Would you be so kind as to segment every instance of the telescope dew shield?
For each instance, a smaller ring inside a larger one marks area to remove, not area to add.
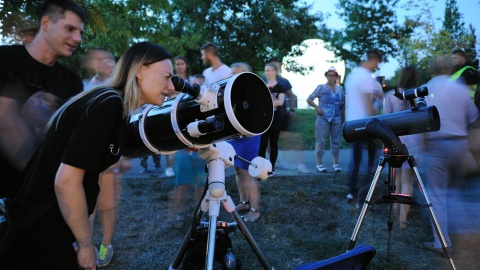
[[[387,114],[350,121],[346,121],[343,125],[342,130],[344,138],[348,142],[352,142],[370,139],[381,139],[378,135],[370,133],[366,129],[366,124],[374,118],[381,120],[398,136],[414,134],[437,131],[440,129],[440,119],[438,111],[435,106],[431,106],[418,109],[419,110],[409,110]]]
[[[250,136],[259,135],[268,130],[273,119],[273,102],[269,90],[261,78],[252,73],[244,72],[209,85],[209,89],[216,89],[216,102],[218,106],[214,110],[202,111],[201,106],[191,94],[181,93],[173,100],[167,101],[161,106],[149,106],[139,113],[131,115],[125,130],[125,140],[122,155],[129,158],[139,157],[149,155],[153,152],[163,154],[187,148],[203,148],[215,142],[224,141],[237,138],[241,136]],[[189,123],[200,123],[199,133],[189,134]],[[203,123],[210,123],[213,128],[204,128]]]

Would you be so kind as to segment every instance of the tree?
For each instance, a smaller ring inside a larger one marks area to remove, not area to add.
[[[455,49],[463,49],[467,54],[471,60],[476,58],[476,43],[475,28],[470,24],[469,29],[465,28],[462,16],[459,12],[455,0],[446,0],[445,15],[444,22],[441,29],[436,31],[433,16],[431,12],[432,7],[430,3],[425,1],[411,0],[406,3],[402,8],[417,11],[416,14],[406,19],[413,29],[415,29],[413,33],[405,38],[402,44],[406,55],[403,59],[405,63],[416,67],[419,73],[420,83],[426,83],[431,77],[428,71],[428,63],[430,58],[435,55],[444,54],[449,55]],[[478,60],[476,64],[478,67]]]
[[[339,0],[337,6],[338,11],[337,13],[346,23],[346,28],[339,30],[332,30],[322,33],[321,38],[330,44],[330,48],[338,55],[349,64],[358,63],[365,52],[369,49],[376,48],[382,51],[385,56],[385,60],[389,56],[397,56],[401,49],[398,43],[399,39],[409,34],[412,30],[407,27],[398,25],[394,9],[399,0],[369,0],[361,1]]]
[[[295,0],[280,0],[276,1],[264,0],[194,0],[187,3],[182,0],[172,0],[172,13],[167,17],[172,26],[172,36],[181,39],[181,46],[175,52],[180,54],[184,53],[188,59],[199,59],[199,47],[207,42],[215,42],[218,46],[223,62],[230,64],[234,62],[243,61],[248,62],[255,71],[263,70],[265,63],[271,58],[281,58],[287,55],[292,45],[299,44],[305,39],[317,37],[318,29],[315,24],[324,19],[320,14],[310,15],[308,10],[312,7]],[[204,68],[199,61],[195,61],[191,64],[194,71],[198,73]]]
[[[446,0],[445,13],[445,18],[443,24],[442,30],[450,34],[450,38],[451,42],[450,52],[454,49],[462,49],[466,54],[469,60],[471,61],[475,60],[477,55],[476,50],[476,41],[475,28],[470,24],[468,30],[465,26],[465,24],[463,21],[463,15],[459,12],[456,0]],[[478,67],[478,59],[474,64],[476,69]]]
[[[445,15],[442,29],[450,33],[452,38],[456,40],[460,39],[465,33],[464,23],[462,20],[462,16],[459,12],[456,0],[446,0],[445,11]]]
[[[113,51],[116,56],[120,55],[134,42],[146,40],[158,43],[164,46],[175,55],[183,55],[190,59],[193,71],[198,74],[205,68],[201,66],[199,49],[205,42],[215,42],[219,47],[223,61],[228,64],[240,61],[247,61],[255,71],[263,70],[265,62],[271,58],[281,58],[287,55],[292,45],[299,44],[305,39],[316,38],[318,30],[316,25],[323,20],[321,14],[309,15],[310,7],[298,0],[193,0],[189,1],[179,0],[116,0],[84,0],[79,2],[89,13],[89,22],[86,28],[82,46],[65,64],[73,68],[79,67],[80,56],[85,49],[94,46],[103,46]],[[34,10],[42,1],[29,1],[11,0],[7,12],[16,12],[34,14]]]

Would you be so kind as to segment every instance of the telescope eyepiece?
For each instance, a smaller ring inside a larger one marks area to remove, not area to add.
[[[205,134],[213,132],[222,131],[225,125],[224,120],[220,117],[216,116],[214,117],[210,117],[203,121],[200,121],[198,125],[198,129],[201,133]]]
[[[428,89],[425,85],[421,87],[411,89],[407,89],[400,93],[397,91],[396,90],[395,96],[400,99],[403,100],[412,100],[416,98],[419,98],[424,97],[428,95]]]
[[[175,88],[175,91],[190,94],[194,99],[198,99],[197,98],[200,94],[201,88],[200,90],[200,85],[196,84],[193,85],[193,86],[183,79],[177,76],[172,76],[172,82]]]

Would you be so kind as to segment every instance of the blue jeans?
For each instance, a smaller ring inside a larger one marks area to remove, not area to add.
[[[371,181],[369,178],[372,172],[374,165],[376,154],[376,146],[374,140],[365,140],[367,141],[352,142],[351,145],[352,153],[352,157],[351,162],[349,166],[348,178],[349,182],[349,193],[358,198],[362,198],[366,195],[365,188],[368,193],[369,186]],[[365,145],[367,145],[368,151],[368,163],[367,174],[362,180],[360,184],[360,188],[358,190],[357,187],[358,174],[360,169],[360,165],[362,157],[363,149]]]
[[[451,242],[448,232],[448,224],[449,214],[453,219],[456,213],[447,213],[447,203],[460,203],[460,194],[461,185],[464,175],[466,161],[469,145],[467,139],[445,139],[443,140],[426,140],[425,158],[426,170],[426,179],[425,183],[427,194],[431,202],[433,210],[444,236],[447,246],[451,246]],[[441,243],[432,221],[432,225],[434,240],[434,247],[438,248],[442,247]],[[460,211],[466,207],[461,207],[455,211]]]
[[[161,166],[160,161],[160,155],[156,154],[152,154],[151,156],[153,161],[155,165],[155,167],[159,167]],[[146,169],[148,166],[148,162],[147,164],[148,158],[150,156],[145,156],[141,159],[140,166]]]

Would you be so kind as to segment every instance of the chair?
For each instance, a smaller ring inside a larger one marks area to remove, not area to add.
[[[372,246],[364,245],[360,245],[349,251],[343,254],[327,259],[321,261],[303,264],[293,270],[362,270],[366,269],[371,260],[376,254],[376,249]]]

